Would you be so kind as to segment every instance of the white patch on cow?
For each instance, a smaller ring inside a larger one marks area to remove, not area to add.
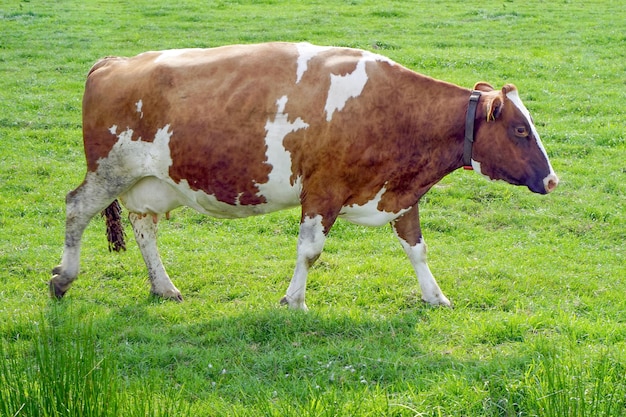
[[[359,97],[363,90],[368,80],[368,76],[366,70],[366,63],[371,62],[384,62],[390,65],[396,65],[393,61],[386,57],[366,51],[362,51],[362,57],[360,58],[354,71],[343,76],[342,75],[330,74],[331,82],[325,107],[326,117],[326,121],[331,121],[334,112],[342,110],[349,99]]]
[[[367,82],[368,78],[366,71],[366,59],[360,59],[357,64],[356,69],[351,73],[344,75],[346,76],[331,74],[331,81],[326,103],[325,108],[326,116],[326,120],[330,122],[335,111],[341,111],[344,107],[349,99],[358,97],[361,93]]]
[[[363,205],[356,205],[344,206],[341,210],[339,216],[343,219],[356,224],[367,226],[380,226],[390,222],[403,214],[411,208],[402,209],[398,212],[389,212],[379,209],[378,206],[386,190],[384,185],[373,198]]]
[[[296,79],[296,84],[300,82],[304,74],[308,68],[308,61],[314,57],[318,54],[327,50],[331,48],[331,47],[313,45],[306,42],[295,44],[298,52],[297,66]]]
[[[363,51],[363,57],[369,61],[383,62],[388,64],[391,66],[397,65],[394,61],[387,57],[367,51]]]
[[[299,235],[297,249],[297,258],[296,265],[293,276],[282,302],[288,304],[292,309],[307,310],[305,302],[305,296],[308,273],[309,268],[322,252],[325,243],[326,237],[324,233],[323,218],[320,214],[313,217],[306,216],[300,225]]]
[[[172,283],[164,267],[158,252],[157,245],[157,229],[156,222],[158,217],[149,216],[141,214],[130,213],[129,218],[133,228],[134,234],[147,268],[152,288],[151,292],[167,298],[182,300],[181,293]]]
[[[277,116],[279,115],[283,115],[286,105],[288,101],[288,97],[287,96],[283,96],[276,101],[277,109]]]
[[[558,179],[551,164],[546,151],[543,145],[539,135],[533,122],[529,112],[525,106],[522,102],[516,89],[507,93],[507,98],[519,109],[526,118],[529,125],[536,140],[537,146],[539,147],[543,154],[549,167],[549,173],[543,181],[545,186],[548,191],[552,191],[548,187],[549,182],[553,182],[554,184],[558,183]]]
[[[320,214],[313,217],[306,216],[303,220],[300,226],[300,231],[298,245],[298,255],[302,256],[308,260],[315,258],[320,254],[323,249],[324,243],[326,238],[325,237],[323,225],[323,218]]]
[[[481,163],[473,159],[471,159],[471,161],[472,169],[478,174],[491,181],[496,181],[483,173],[481,169]]]
[[[309,124],[305,122],[299,117],[292,122],[285,110],[288,100],[288,96],[282,96],[276,101],[277,111],[273,120],[268,119],[265,126],[266,133],[265,142],[267,148],[266,152],[267,164],[273,166],[267,183],[258,183],[259,195],[264,196],[268,202],[267,211],[297,205],[299,201],[301,190],[301,184],[299,180],[291,186],[292,167],[291,156],[284,146],[283,141],[288,134],[298,130],[308,128]]]
[[[136,112],[140,114],[140,118],[143,118],[143,110],[142,112],[143,103],[141,99],[136,103],[135,104],[136,108]]]
[[[129,128],[117,135],[118,139],[106,158],[101,158],[97,161],[99,165],[98,172],[103,170],[107,173],[113,173],[121,176],[130,175],[139,177],[136,172],[144,174],[143,176],[153,175],[160,177],[167,177],[169,168],[172,163],[169,146],[169,141],[173,132],[170,131],[170,125],[169,124],[157,130],[153,141],[133,140],[133,130]],[[116,134],[117,130],[117,126],[113,125],[109,130],[112,134]],[[133,167],[134,173],[126,173],[129,167]]]
[[[181,205],[178,196],[170,186],[161,179],[168,178],[169,168],[172,163],[169,146],[169,142],[173,133],[170,129],[170,125],[166,125],[162,128],[157,130],[153,141],[133,140],[133,130],[129,128],[117,134],[117,126],[114,125],[108,130],[119,138],[107,156],[98,160],[98,166],[97,174],[104,178],[115,178],[119,182],[127,182],[131,184],[138,179],[130,188],[120,195],[120,199],[130,212],[143,213],[163,213]]]
[[[550,163],[549,161],[547,153],[543,145],[539,135],[533,122],[529,112],[525,106],[522,102],[518,94],[517,90],[512,90],[507,94],[507,98],[519,109],[526,118],[528,123],[531,128],[534,137],[538,146],[541,150],[544,156],[548,162],[549,165]],[[555,173],[554,172],[550,164],[550,166],[551,173]]]
[[[395,225],[392,225],[394,233],[400,242],[412,265],[418,279],[422,293],[422,299],[427,302],[433,305],[442,305],[451,306],[450,302],[442,292],[430,270],[426,261],[426,245],[422,237],[416,245],[412,246],[398,234]]]
[[[180,56],[188,52],[200,50],[197,48],[187,48],[185,49],[175,49],[163,51],[161,51],[159,55],[155,60],[154,62],[157,63],[166,61],[171,60]]]

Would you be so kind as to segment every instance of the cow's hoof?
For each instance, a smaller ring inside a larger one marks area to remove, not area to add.
[[[176,288],[175,290],[171,290],[167,291],[160,293],[162,292],[150,291],[153,296],[169,300],[172,300],[178,302],[183,302],[184,300],[182,294]]]
[[[65,294],[69,289],[70,285],[69,283],[65,284],[60,284],[59,282],[58,275],[55,275],[49,282],[49,288],[50,296],[54,299],[62,299]]]
[[[441,293],[440,293],[428,298],[424,297],[421,297],[423,301],[431,305],[436,306],[452,307],[452,305],[450,301]]]
[[[174,294],[165,298],[172,300],[176,302],[182,302],[185,300],[180,292],[176,293],[178,294]]]
[[[308,308],[305,303],[304,300],[296,300],[286,295],[280,300],[280,305],[288,305],[291,309],[295,310],[308,311]]]

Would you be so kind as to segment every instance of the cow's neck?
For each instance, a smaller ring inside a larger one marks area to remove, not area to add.
[[[414,123],[415,133],[412,138],[406,138],[413,150],[408,166],[414,179],[412,192],[419,198],[444,177],[448,174],[462,166],[465,123],[466,114],[471,91],[451,84],[426,78],[416,82],[416,89],[423,92],[420,99],[422,103],[416,110],[419,114],[414,114],[410,116]],[[419,134],[420,126],[428,126],[425,130],[432,133],[427,135]]]

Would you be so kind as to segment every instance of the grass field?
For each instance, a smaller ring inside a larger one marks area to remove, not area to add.
[[[0,377],[0,416],[582,416],[626,416],[626,19],[626,9],[618,1],[367,1],[242,0],[238,1],[38,1],[0,0]],[[61,303],[48,299],[47,282],[61,257],[64,233],[64,196],[81,182],[85,172],[80,123],[81,98],[86,72],[100,56],[133,55],[148,50],[258,42],[273,40],[302,41],[365,48],[385,55],[414,70],[467,87],[482,79],[497,86],[514,82],[534,118],[562,184],[552,195],[541,197],[521,188],[487,181],[469,172],[455,171],[421,200],[421,215],[431,269],[454,308],[434,308],[420,302],[419,287],[407,259],[389,228],[363,228],[340,221],[332,230],[323,254],[309,276],[308,315],[278,307],[294,267],[299,213],[291,211],[237,221],[214,220],[185,209],[174,212],[171,221],[160,223],[160,245],[166,268],[186,299],[181,305],[149,297],[146,270],[134,241],[126,253],[108,254],[102,219],[95,219],[85,233],[80,277]]]

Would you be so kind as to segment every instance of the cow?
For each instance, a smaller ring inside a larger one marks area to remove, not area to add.
[[[104,209],[112,249],[125,249],[120,225],[118,200],[127,208],[136,240],[147,268],[152,294],[181,301],[181,293],[170,280],[157,251],[157,222],[178,206],[188,206],[204,214],[220,218],[240,218],[300,206],[301,212],[295,271],[281,304],[306,311],[305,294],[308,272],[321,253],[329,231],[338,217],[359,225],[380,226],[389,222],[416,273],[425,303],[450,306],[426,263],[426,246],[420,226],[418,206],[421,197],[443,177],[464,166],[488,178],[528,187],[534,193],[547,194],[556,188],[558,180],[529,113],[512,83],[498,89],[479,81],[472,90],[421,75],[381,55],[357,49],[277,42],[264,44],[223,46],[209,49],[184,49],[142,53],[132,58],[110,57],[98,61],[88,73],[83,100],[83,133],[87,170],[83,183],[66,196],[66,224],[65,245],[61,264],[55,268],[49,286],[51,297],[62,298],[78,274],[81,237],[90,220]]]

